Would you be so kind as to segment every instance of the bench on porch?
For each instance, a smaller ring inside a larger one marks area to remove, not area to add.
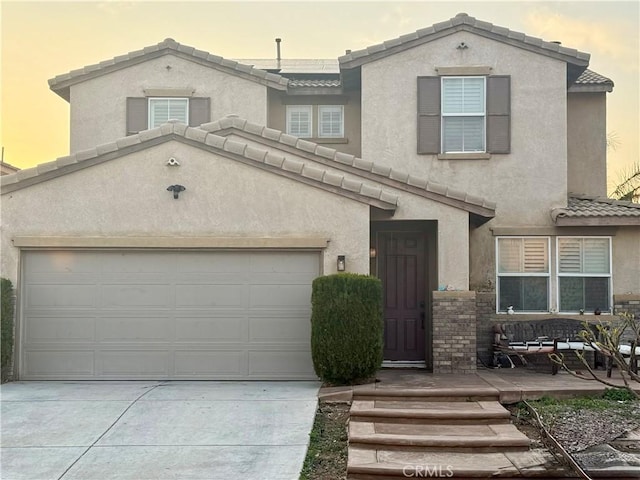
[[[550,353],[560,354],[578,350],[592,352],[592,368],[596,368],[599,363],[599,354],[590,344],[586,343],[580,338],[579,334],[584,328],[584,323],[580,320],[565,318],[548,318],[539,320],[511,320],[493,324],[494,340],[494,358],[506,358],[512,367],[514,356],[522,365],[527,366],[527,358],[544,356],[546,359]],[[551,372],[554,376],[558,372],[559,366],[548,358],[551,368]],[[597,333],[596,327],[591,325],[592,330]],[[565,360],[572,360],[566,355]]]

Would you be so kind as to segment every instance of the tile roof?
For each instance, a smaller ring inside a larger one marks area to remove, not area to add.
[[[277,70],[282,75],[299,73],[312,74],[340,74],[340,69],[338,59],[281,59],[279,65],[276,59],[233,59],[240,63],[251,65],[255,68],[266,70]]]
[[[217,135],[200,128],[194,128],[175,122],[169,122],[159,127],[141,132],[137,134],[119,139],[114,142],[106,144],[27,169],[1,177],[0,183],[2,195],[90,166],[119,157],[140,149],[173,140],[183,141],[213,151],[218,154],[236,159],[243,163],[262,168],[286,177],[354,199],[385,210],[395,210],[398,198],[390,192],[375,185],[355,180],[336,173],[241,142]]]
[[[295,148],[316,155],[316,161],[332,167],[369,178],[378,183],[400,189],[456,207],[487,218],[492,218],[495,214],[496,203],[484,199],[414,175],[344,153],[285,133],[275,129],[252,123],[235,115],[230,115],[219,120],[201,125],[201,129],[211,132],[218,132],[228,129],[235,129],[272,142],[277,142],[282,145]]]
[[[575,91],[590,92],[599,91],[612,92],[615,83],[610,79],[591,70],[587,69],[576,79],[573,85],[570,86],[570,91]]]
[[[353,68],[398,52],[430,41],[461,30],[471,32],[513,45],[517,47],[554,57],[582,67],[587,67],[590,56],[588,53],[565,47],[553,42],[547,42],[539,38],[529,36],[523,33],[512,31],[504,27],[494,25],[491,23],[479,20],[464,13],[460,13],[450,19],[382,43],[346,54],[338,59],[342,68]]]
[[[328,87],[332,88],[337,87],[341,87],[341,79],[289,79],[289,88],[302,88],[304,87],[309,88],[319,88],[323,87],[324,88]]]
[[[616,221],[620,224],[635,224],[640,225],[640,204],[626,201],[622,201],[604,197],[600,197],[580,195],[574,195],[569,197],[567,207],[553,209],[551,213],[553,220],[558,224],[578,224],[589,220],[606,219],[610,220],[607,224],[615,224]]]
[[[262,84],[281,90],[286,90],[288,80],[280,75],[231,60],[185,45],[181,44],[170,38],[168,38],[157,44],[124,54],[102,62],[84,67],[55,77],[48,81],[51,89],[65,99],[69,101],[69,87],[74,84],[142,62],[146,60],[168,54],[179,56],[218,69],[250,79]]]

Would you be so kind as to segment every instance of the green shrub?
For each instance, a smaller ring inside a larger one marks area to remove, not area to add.
[[[11,364],[13,345],[14,303],[13,288],[11,281],[2,277],[0,280],[0,291],[1,295],[0,302],[0,362],[2,373],[2,379],[4,380],[6,371]]]
[[[607,400],[626,402],[627,401],[632,401],[636,399],[632,392],[627,389],[623,388],[606,388],[603,394],[603,398]]]
[[[382,288],[380,280],[374,277],[347,273],[342,273],[316,278],[313,283],[312,296],[311,340],[312,356],[315,372],[322,380],[335,384],[348,384],[369,378],[380,368],[383,358],[383,335]]]

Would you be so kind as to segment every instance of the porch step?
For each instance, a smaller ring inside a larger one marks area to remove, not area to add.
[[[465,425],[476,424],[510,424],[510,412],[496,401],[446,402],[431,401],[422,399],[410,401],[403,398],[396,398],[392,400],[357,400],[353,401],[350,412],[350,418],[351,422],[364,421],[373,421],[378,423],[445,424]]]
[[[499,478],[503,480],[527,478],[563,478],[572,477],[571,472],[567,472],[548,451],[541,449],[517,452],[504,452],[484,453],[478,452],[466,453],[446,451],[433,451],[398,449],[382,447],[372,448],[364,446],[350,446],[347,470],[347,480],[379,480],[405,478]]]
[[[445,424],[434,424],[436,425],[362,421],[349,423],[349,446],[364,445],[386,448],[391,447],[420,447],[421,451],[438,450],[459,451],[496,452],[519,451],[529,449],[530,439],[523,434],[514,426],[509,424],[475,425]]]
[[[391,401],[400,399],[410,402],[420,401],[443,402],[462,402],[485,401],[499,401],[500,396],[499,391],[491,387],[460,388],[450,387],[432,388],[434,387],[416,388],[381,387],[366,385],[353,388],[353,400],[376,400]]]

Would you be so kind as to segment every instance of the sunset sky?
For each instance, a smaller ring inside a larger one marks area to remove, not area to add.
[[[503,2],[338,2],[326,1],[304,2],[144,2],[31,2],[3,0],[1,5],[2,85],[1,130],[5,161],[20,168],[30,167],[69,154],[69,104],[48,89],[47,80],[57,75],[157,43],[168,37],[182,43],[228,58],[273,58],[275,54],[275,37],[282,38],[283,58],[337,58],[347,49],[360,49],[448,19],[462,11],[483,20],[550,41],[559,40],[562,44],[591,54],[590,68],[614,80],[614,92],[608,95],[608,131],[616,145],[608,155],[610,185],[639,158],[639,120],[640,2],[523,2],[514,0]]]

